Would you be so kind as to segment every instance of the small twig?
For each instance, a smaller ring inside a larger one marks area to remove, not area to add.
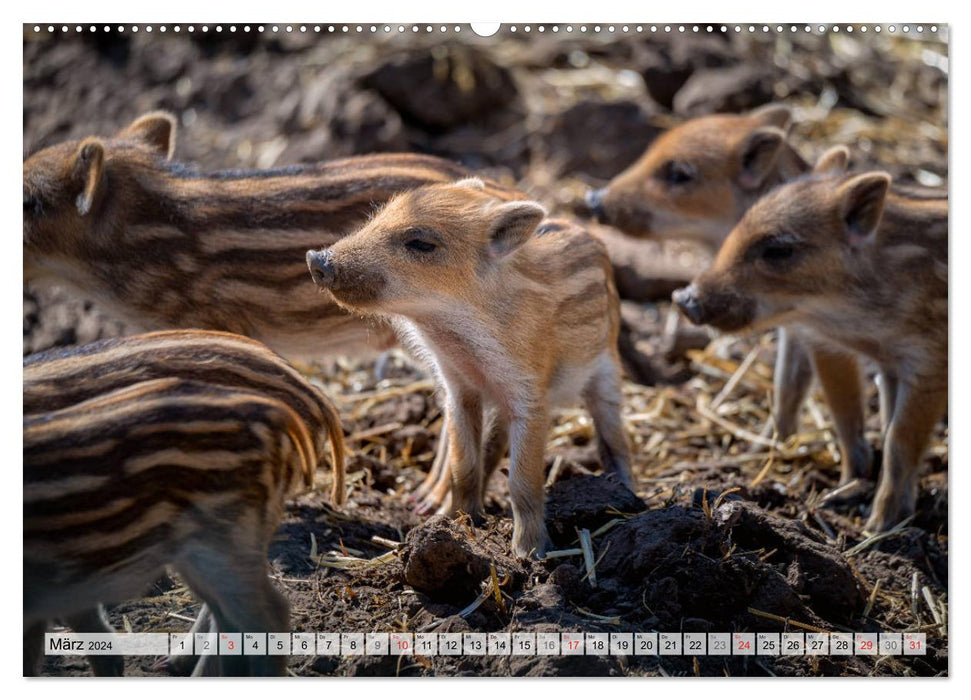
[[[728,381],[710,403],[711,410],[717,410],[718,406],[728,397],[751,367],[761,352],[762,348],[760,345],[756,345],[748,354]]]
[[[829,631],[812,625],[776,615],[750,607],[746,608],[750,614],[777,622],[781,624],[807,630],[818,633],[826,633]]]
[[[755,487],[766,477],[774,464],[775,460],[775,451],[773,448],[770,452],[769,456],[759,473],[754,477],[750,483],[750,487]]]
[[[591,538],[589,530],[585,528],[580,531],[580,543],[588,579],[592,588],[597,588],[597,582],[595,568],[594,556],[592,548]]]
[[[404,426],[398,422],[393,422],[357,432],[348,436],[345,440],[347,443],[358,442],[380,436],[400,429]]]
[[[565,460],[563,455],[557,455],[555,458],[549,474],[545,483],[545,487],[550,487],[556,482]]]
[[[497,604],[504,615],[507,613],[506,606],[501,592],[496,569],[494,564],[490,563],[491,588]]]
[[[618,625],[621,621],[620,616],[603,616],[592,612],[582,607],[578,606],[575,608],[579,613],[587,617],[601,621],[610,624]]]
[[[938,607],[931,591],[928,586],[922,586],[921,592],[926,603],[937,625],[942,627],[943,621],[938,609]]]
[[[812,511],[812,516],[816,522],[820,527],[826,534],[829,540],[834,541],[836,540],[836,534],[828,524],[821,517],[817,511]]]
[[[877,580],[869,595],[866,605],[863,612],[863,617],[869,617],[872,610],[875,604],[877,596],[885,580],[881,578]]]
[[[703,396],[698,396],[697,409],[702,416],[715,423],[739,439],[776,449],[781,450],[783,446],[772,440],[763,437],[757,434],[736,425],[720,416],[708,407]]]
[[[623,522],[623,519],[612,519],[596,530],[591,534],[591,538],[595,538],[600,536],[604,534]]]
[[[727,496],[741,491],[741,487],[732,487],[721,492],[715,500],[712,506],[712,510],[717,510]]]
[[[168,612],[165,614],[169,617],[191,623],[195,623],[196,619],[191,617],[172,612]]]
[[[913,514],[890,530],[872,535],[868,537],[853,547],[844,552],[844,557],[849,557],[854,556],[883,540],[894,536],[907,527],[914,518]]]
[[[581,555],[583,554],[583,550],[579,548],[572,549],[567,549],[547,552],[544,559],[549,559],[562,558]]]
[[[492,594],[491,586],[489,586],[468,606],[457,614],[462,617],[466,618],[486,601]]]
[[[397,549],[401,547],[403,543],[384,538],[377,535],[371,536],[371,541],[375,543],[386,547],[390,549]]]
[[[828,493],[821,497],[819,501],[820,505],[824,504],[831,500],[840,496],[847,492],[857,488],[860,484],[860,479],[854,479],[850,481],[828,492]]]

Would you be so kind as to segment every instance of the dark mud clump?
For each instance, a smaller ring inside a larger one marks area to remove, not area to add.
[[[554,483],[549,492],[545,517],[548,530],[555,545],[564,544],[576,538],[579,528],[594,531],[615,518],[637,513],[646,509],[645,503],[614,477],[579,476]]]
[[[436,599],[452,601],[468,598],[478,592],[479,585],[489,574],[489,558],[487,553],[469,537],[468,530],[464,533],[460,531],[460,526],[443,516],[436,516],[409,533],[402,553],[403,573],[404,580],[414,588]]]

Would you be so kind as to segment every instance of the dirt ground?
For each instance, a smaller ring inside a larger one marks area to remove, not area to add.
[[[294,675],[610,675],[934,676],[948,673],[948,426],[942,422],[924,462],[917,515],[880,540],[862,536],[873,484],[837,493],[839,458],[828,412],[819,394],[804,409],[801,434],[782,444],[768,430],[774,338],[686,336],[674,349],[664,341],[670,291],[705,264],[708,254],[685,244],[633,243],[603,229],[611,243],[628,323],[657,380],[650,386],[626,382],[624,414],[635,446],[635,494],[599,474],[590,421],[581,410],[559,412],[549,442],[547,522],[559,555],[543,562],[517,561],[508,555],[511,524],[504,465],[491,482],[486,526],[416,516],[410,496],[431,465],[442,417],[430,380],[402,353],[393,354],[379,380],[372,363],[345,360],[302,367],[340,407],[351,450],[349,504],[338,513],[325,504],[330,475],[321,469],[316,490],[295,499],[270,553],[275,582],[290,598],[294,631],[576,631],[599,632],[687,631],[926,631],[925,657],[291,657]],[[375,151],[416,150],[444,155],[518,184],[555,211],[583,216],[582,194],[626,167],[663,128],[694,114],[739,110],[782,99],[795,108],[794,142],[808,158],[834,143],[850,144],[860,165],[878,163],[906,183],[947,185],[947,45],[928,34],[921,39],[855,34],[628,36],[502,33],[491,39],[413,35],[213,34],[38,37],[24,28],[24,154],[64,139],[116,130],[145,110],[164,108],[178,114],[181,129],[176,158],[207,167],[265,167]],[[130,332],[89,302],[24,286],[24,353]],[[110,608],[115,627],[140,631],[186,631],[199,607],[178,580],[159,581],[146,598]],[[86,675],[85,661],[61,658],[48,661],[45,675]],[[165,675],[155,659],[128,658],[128,675]],[[595,564],[590,572],[576,548],[581,530],[590,532]],[[876,394],[871,381],[869,437],[879,446]]]

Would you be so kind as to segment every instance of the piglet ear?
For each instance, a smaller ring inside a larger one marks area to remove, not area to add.
[[[546,210],[536,202],[530,201],[514,201],[501,204],[490,208],[491,223],[489,231],[489,252],[495,258],[500,258],[515,250],[529,239],[535,231],[539,223],[547,214]]]
[[[158,111],[145,114],[138,118],[127,127],[118,133],[118,137],[138,141],[169,161],[174,155],[176,131],[176,119],[172,114],[162,111]]]
[[[786,105],[779,103],[771,103],[751,111],[748,116],[761,126],[769,126],[784,130],[787,130],[791,123],[792,117],[791,109]]]
[[[480,191],[485,191],[485,185],[484,181],[477,177],[469,177],[464,179],[456,181],[454,184],[455,187],[458,187]]]
[[[833,175],[841,175],[846,171],[850,157],[850,153],[848,148],[844,146],[834,146],[820,155],[813,168],[813,174],[826,176]]]
[[[73,177],[75,182],[80,188],[80,192],[77,196],[76,205],[81,216],[85,216],[92,210],[99,199],[103,188],[104,172],[104,147],[100,139],[90,138],[82,142],[77,151],[73,168]]]
[[[870,172],[853,177],[840,186],[838,193],[843,220],[845,224],[847,238],[851,246],[858,247],[873,239],[881,220],[886,197],[891,181],[891,175],[881,172]]]
[[[752,131],[743,142],[741,152],[741,171],[739,177],[739,184],[746,189],[757,189],[762,185],[771,172],[784,145],[786,136],[782,130],[776,127],[761,127]]]

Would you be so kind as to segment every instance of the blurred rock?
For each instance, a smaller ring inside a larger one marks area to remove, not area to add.
[[[598,179],[607,180],[623,170],[640,156],[649,144],[662,130],[651,123],[651,115],[643,105],[630,100],[607,102],[584,100],[549,118],[541,132],[548,166],[556,174],[561,175],[582,173]]]
[[[410,150],[399,114],[376,92],[357,88],[346,70],[337,70],[322,73],[277,106],[277,116],[281,123],[281,131],[288,136],[288,143],[280,158],[280,162],[314,162],[331,158],[360,154]]]
[[[738,60],[733,54],[730,44],[719,37],[697,36],[688,37],[678,36],[672,38],[666,45],[662,44],[653,50],[642,52],[641,73],[650,96],[659,104],[669,110],[673,109],[675,96],[693,74],[700,69],[733,65]]]
[[[748,110],[770,102],[774,99],[773,76],[764,66],[747,64],[726,68],[713,68],[696,71],[674,97],[673,107],[676,112],[685,116],[697,116],[719,112],[739,112]]]
[[[405,118],[430,129],[447,129],[505,106],[517,98],[518,91],[509,71],[493,62],[485,53],[471,47],[459,45],[443,45],[428,49],[416,49],[400,53],[388,59],[373,71],[362,78],[361,84],[376,91],[400,112]]]

